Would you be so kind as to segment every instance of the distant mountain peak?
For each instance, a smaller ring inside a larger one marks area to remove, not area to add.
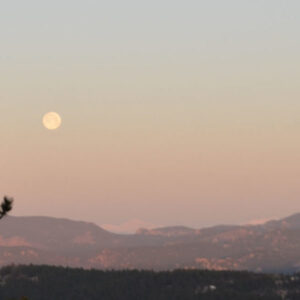
[[[169,226],[167,227],[162,227],[150,229],[141,228],[138,230],[137,230],[136,234],[151,235],[157,235],[170,237],[171,236],[176,236],[192,234],[199,232],[199,231],[188,227],[182,226]]]
[[[269,218],[264,218],[256,219],[249,221],[242,225],[261,225],[265,224],[270,221],[274,221],[278,219],[279,218],[273,217]]]
[[[132,234],[134,233],[141,228],[146,229],[150,229],[155,228],[160,226],[152,223],[138,219],[132,219],[130,220],[120,224],[115,225],[111,224],[102,224],[101,227],[111,232],[123,234]]]

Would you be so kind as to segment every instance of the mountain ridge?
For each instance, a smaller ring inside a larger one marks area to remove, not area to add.
[[[120,234],[112,233],[91,222],[78,221],[62,218],[43,217],[39,216],[25,217],[9,216],[0,222],[0,266],[11,263],[34,264],[48,264],[88,268],[107,269],[143,269],[166,270],[179,268],[224,270],[281,271],[291,270],[296,271],[300,269],[300,214],[298,213],[279,220],[274,220],[258,225],[220,225],[197,229],[181,226],[170,226],[151,229],[140,229],[134,234]]]

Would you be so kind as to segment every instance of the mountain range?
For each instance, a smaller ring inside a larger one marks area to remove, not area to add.
[[[235,270],[245,270],[269,272],[278,271],[278,272],[295,271],[300,270],[300,214],[296,214],[284,219],[269,221],[264,224],[256,225],[223,225],[199,229],[195,229],[182,226],[165,227],[152,229],[140,229],[134,234],[123,235],[110,232],[92,223],[47,217],[22,217],[8,216],[0,222],[0,265],[15,264],[42,264],[101,269],[141,269],[170,270],[179,268],[192,269]]]

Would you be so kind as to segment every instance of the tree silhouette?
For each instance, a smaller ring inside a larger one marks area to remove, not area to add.
[[[8,212],[12,210],[12,208],[13,198],[10,198],[6,196],[4,196],[3,201],[1,204],[0,209],[0,219],[1,219],[6,215],[7,215]]]

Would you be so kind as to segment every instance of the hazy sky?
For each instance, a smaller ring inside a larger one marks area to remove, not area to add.
[[[181,224],[198,227],[218,223],[237,223],[255,219],[276,216],[280,217],[300,211],[300,70],[300,0],[209,0],[95,1],[88,0],[16,1],[12,0],[1,3],[0,18],[0,142],[0,193],[15,196],[14,215],[45,215],[92,221],[98,223],[119,223],[135,218],[162,225]],[[60,129],[48,132],[42,125],[42,115],[49,111],[56,111],[61,115],[63,123]]]

